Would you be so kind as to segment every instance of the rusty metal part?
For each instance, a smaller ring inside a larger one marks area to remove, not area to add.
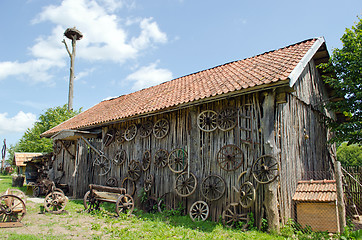
[[[201,186],[201,192],[203,196],[204,197],[208,200],[211,201],[215,201],[221,198],[224,194],[226,190],[226,185],[225,180],[221,177],[217,175],[210,175],[203,179]]]
[[[217,118],[218,114],[214,111],[210,110],[207,110],[200,113],[197,118],[197,124],[200,130],[207,132],[211,132],[217,129]]]
[[[58,191],[54,191],[46,196],[44,202],[44,207],[46,210],[47,211],[51,213],[59,213],[63,212],[68,201],[64,194]]]
[[[161,149],[157,151],[154,156],[154,160],[155,164],[158,168],[162,168],[166,166],[167,164],[168,154],[167,150]]]
[[[252,174],[255,180],[259,183],[263,184],[267,184],[273,182],[279,175],[279,164],[276,158],[270,155],[264,155],[260,157],[253,163],[252,170]]]
[[[149,192],[151,189],[154,183],[154,179],[153,175],[148,174],[145,178],[144,183],[144,190],[145,192]]]
[[[168,157],[168,165],[171,171],[175,173],[179,173],[184,172],[187,166],[187,160],[188,156],[185,150],[179,148],[177,149],[173,149],[175,150],[171,151]]]
[[[141,169],[140,165],[138,161],[133,160],[129,163],[127,173],[129,178],[133,181],[137,181],[140,178],[141,174]]]
[[[193,173],[189,173],[185,172],[181,174],[176,178],[174,188],[177,194],[182,197],[187,197],[194,193],[196,189],[197,185],[197,180],[194,174]]]
[[[164,138],[168,133],[169,131],[170,125],[169,127],[169,122],[168,120],[163,118],[163,119],[158,120],[154,125],[153,128],[153,133],[155,137],[155,138],[160,139]]]
[[[134,208],[134,201],[131,195],[127,194],[122,195],[117,199],[116,204],[116,211],[117,215],[120,215],[122,213],[129,214],[129,216],[132,212]]]
[[[150,167],[151,163],[151,152],[148,150],[143,153],[142,162],[142,169],[143,171],[147,171]]]
[[[234,171],[240,167],[242,165],[243,161],[243,153],[241,149],[238,146],[234,145],[226,145],[219,150],[217,154],[217,161],[220,167],[225,170],[228,171]]]
[[[189,213],[189,215],[193,222],[194,221],[204,221],[208,218],[209,214],[209,207],[207,203],[203,201],[195,201],[190,208]]]
[[[217,126],[220,130],[224,131],[228,131],[233,129],[237,124],[237,111],[233,108],[226,108],[222,110],[221,110],[218,115],[217,118]]]
[[[9,226],[8,222],[17,223],[15,222],[20,222],[22,220],[26,213],[26,206],[23,200],[19,197],[14,195],[6,194],[0,196],[0,228],[2,224],[5,227]]]
[[[114,163],[118,165],[122,165],[127,159],[127,155],[125,150],[123,149],[118,149],[115,156],[113,160]]]
[[[143,123],[142,123],[139,129],[139,134],[141,138],[145,138],[150,136],[153,130],[153,123],[151,121],[147,121]]]
[[[106,186],[113,187],[118,187],[118,182],[116,177],[111,177],[107,179],[105,183]]]
[[[127,190],[125,191],[132,196],[135,194],[136,186],[135,187],[135,182],[128,177],[125,177],[122,182],[121,187]]]
[[[136,136],[137,132],[137,128],[136,124],[132,124],[128,126],[124,133],[124,136],[125,140],[129,141],[133,140]]]
[[[241,226],[241,229],[245,231],[246,229],[247,231],[248,224],[250,220],[249,217],[249,213],[244,213],[243,214],[241,205],[238,203],[230,203],[223,212],[222,215],[222,221],[224,226],[226,227],[233,228]]]

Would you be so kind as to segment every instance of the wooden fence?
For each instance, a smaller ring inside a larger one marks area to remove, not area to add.
[[[344,172],[344,177],[346,185],[345,186],[345,193],[347,193],[347,200],[346,198],[347,204],[347,214],[349,213],[353,215],[357,214],[355,212],[353,209],[349,209],[352,204],[353,203],[354,203],[356,207],[359,214],[361,215],[362,213],[362,188],[360,184],[361,184],[362,180],[362,166],[349,166],[347,167],[343,167],[345,171],[346,171],[350,174],[348,174]]]

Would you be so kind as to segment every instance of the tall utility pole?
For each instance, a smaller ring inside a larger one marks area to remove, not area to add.
[[[72,41],[72,51],[71,53],[66,42],[64,38],[62,42],[66,45],[65,46],[71,61],[70,62],[70,76],[69,85],[68,104],[68,110],[69,112],[73,110],[73,95],[74,75],[74,63],[76,52],[76,41],[81,39],[83,38],[83,34],[78,30],[74,26],[73,28],[69,28],[64,32],[64,36],[65,36]]]

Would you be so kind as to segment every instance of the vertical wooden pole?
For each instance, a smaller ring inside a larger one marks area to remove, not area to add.
[[[335,161],[335,175],[337,191],[337,204],[339,223],[339,231],[342,232],[343,232],[346,225],[346,220],[345,216],[346,216],[344,200],[343,199],[344,192],[343,190],[342,179],[342,175],[341,164],[339,161]]]
[[[74,82],[74,63],[76,52],[76,35],[73,35],[72,44],[72,52],[70,55],[71,60],[70,67],[70,75],[69,86],[68,103],[68,110],[69,112],[73,110],[73,100],[74,94],[73,96]]]

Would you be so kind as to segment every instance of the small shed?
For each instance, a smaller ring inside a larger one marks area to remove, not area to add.
[[[318,231],[339,232],[339,227],[337,205],[336,182],[335,180],[309,180],[305,181],[299,181],[297,187],[296,191],[293,197],[293,201],[295,202],[296,211],[296,215],[295,217],[298,223],[303,227],[310,226],[314,231]]]
[[[29,161],[34,157],[42,155],[42,153],[26,153],[23,152],[19,153],[14,153],[13,165],[15,165],[17,169],[17,173],[20,174],[25,174],[26,167],[26,163],[25,162]]]

